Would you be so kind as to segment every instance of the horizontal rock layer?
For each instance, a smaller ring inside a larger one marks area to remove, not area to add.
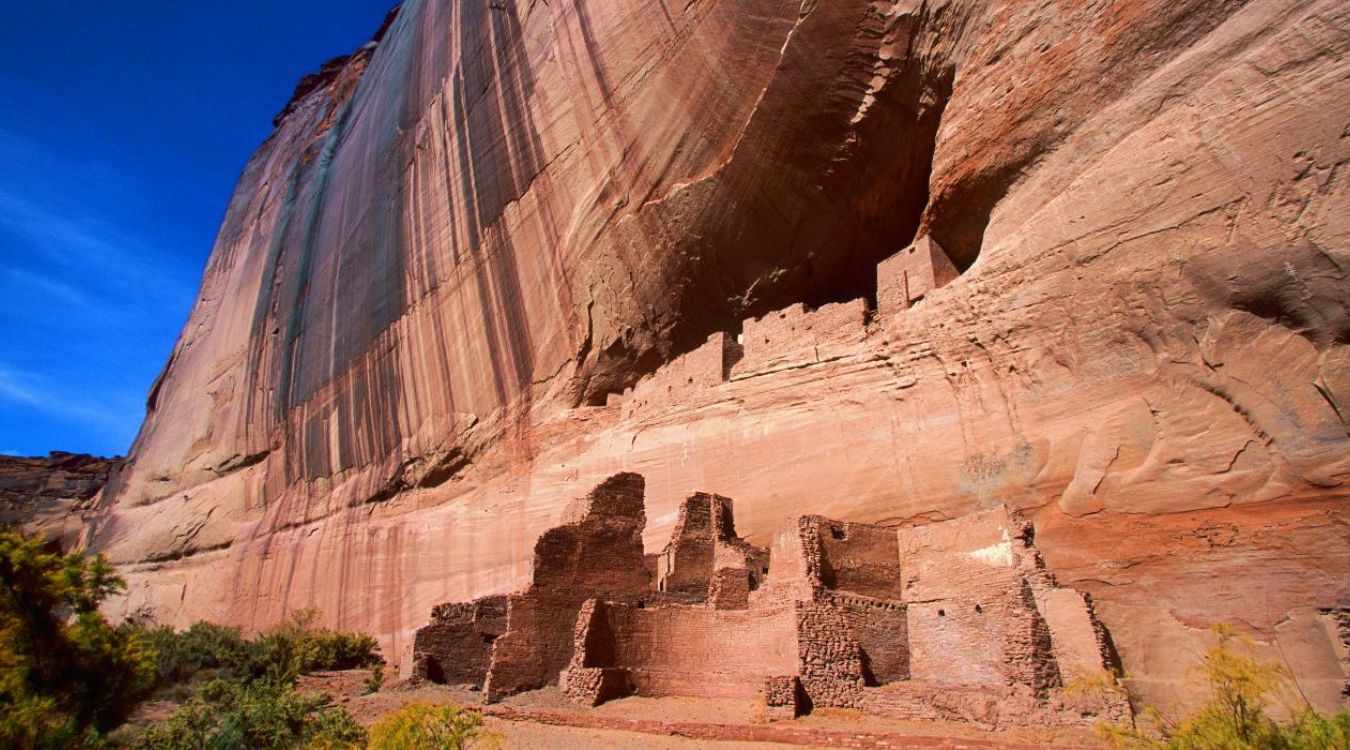
[[[48,542],[63,550],[78,546],[84,526],[83,512],[92,509],[99,492],[124,463],[120,457],[108,458],[54,451],[45,457],[0,456],[0,527],[18,527],[26,533],[40,535]]]
[[[407,669],[412,636],[434,604],[514,591],[527,584],[534,540],[565,516],[564,503],[618,470],[647,477],[648,552],[662,548],[685,493],[700,489],[737,498],[739,533],[762,545],[788,517],[811,513],[890,526],[950,518],[1004,502],[1027,513],[1049,566],[1064,584],[1088,592],[1147,699],[1185,697],[1185,668],[1221,619],[1254,633],[1296,673],[1316,704],[1334,707],[1347,675],[1327,609],[1350,604],[1350,538],[1346,516],[1350,408],[1347,73],[1350,8],[1334,0],[914,1],[866,0],[565,0],[561,2],[410,0],[378,43],[311,83],[243,172],[182,339],[155,389],[128,467],[105,492],[90,546],[108,553],[132,581],[125,605],[180,625],[203,617],[261,628],[298,606],[319,606],[334,623],[373,631]],[[907,310],[869,315],[879,263],[919,237],[943,247],[961,275]],[[719,331],[718,346],[755,331],[787,331],[781,344],[709,377],[695,347]],[[765,323],[766,313],[854,301],[829,306],[830,331]],[[673,388],[666,365],[710,379]]]

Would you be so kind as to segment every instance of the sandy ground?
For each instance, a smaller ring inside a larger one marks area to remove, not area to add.
[[[794,721],[766,723],[756,702],[719,699],[634,697],[612,701],[592,710],[571,705],[555,687],[518,695],[491,707],[483,707],[480,693],[468,689],[429,684],[389,684],[374,694],[365,694],[365,671],[319,673],[301,678],[301,689],[323,692],[367,725],[413,701],[450,702],[487,712],[486,726],[501,739],[504,748],[724,748],[779,749],[787,747],[906,747],[979,748],[1008,747],[1095,748],[1103,745],[1090,731],[1052,727],[991,733],[963,724],[902,722],[851,711],[824,709]],[[732,734],[731,739],[709,739],[709,735]]]

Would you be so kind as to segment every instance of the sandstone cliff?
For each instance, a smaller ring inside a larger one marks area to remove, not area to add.
[[[1319,707],[1334,707],[1347,675],[1329,609],[1350,604],[1346,479],[1350,472],[1350,218],[1346,164],[1350,159],[1350,6],[1335,0],[1129,0],[1125,1],[819,0],[410,0],[378,41],[309,82],[243,172],[184,333],[154,391],[127,469],[105,492],[89,543],[121,565],[133,584],[126,605],[178,624],[205,618],[263,627],[296,606],[317,606],[340,625],[373,630],[406,670],[413,636],[435,604],[515,591],[527,583],[533,541],[562,518],[566,501],[619,470],[646,475],[649,552],[664,545],[683,495],[700,489],[737,498],[739,531],[760,545],[789,517],[811,513],[892,526],[940,520],[1005,503],[1026,512],[1048,564],[1063,583],[1091,593],[1131,675],[1157,701],[1184,695],[1184,665],[1205,643],[1207,624],[1226,619],[1259,636]],[[876,265],[919,237],[936,241],[961,275],[904,312],[876,314]],[[704,383],[673,376],[717,332],[772,350]],[[864,299],[824,333],[792,323],[810,307]],[[771,328],[744,322],[802,302]]]
[[[84,526],[83,514],[94,506],[96,496],[122,465],[122,458],[107,458],[53,451],[46,457],[26,457],[0,456],[0,526],[17,527],[30,534],[38,534],[64,550],[78,545]]]

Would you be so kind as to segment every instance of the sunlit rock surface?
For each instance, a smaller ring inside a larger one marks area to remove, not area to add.
[[[121,457],[108,458],[54,451],[45,457],[24,457],[0,455],[0,528],[17,528],[28,534],[41,536],[48,544],[63,550],[78,546],[84,527],[84,514],[95,506],[98,493],[123,464]]]
[[[1256,635],[1319,707],[1334,708],[1348,676],[1330,608],[1350,605],[1348,498],[1350,146],[1350,5],[1336,0],[1131,0],[1114,3],[818,0],[411,0],[378,41],[311,83],[244,170],[183,336],[154,391],[127,469],[106,491],[88,542],[120,564],[132,585],[124,606],[179,625],[204,618],[261,628],[296,607],[318,606],[332,622],[377,633],[394,660],[409,669],[412,637],[434,605],[522,589],[537,536],[563,519],[565,503],[619,470],[647,477],[648,552],[665,545],[681,498],[695,489],[736,497],[739,533],[761,546],[790,518],[808,513],[889,526],[948,519],[1003,503],[1026,512],[1048,564],[1063,584],[1091,593],[1130,674],[1153,701],[1185,696],[1186,665],[1206,645],[1208,625],[1227,620]],[[871,313],[878,264],[918,238],[940,245],[961,275],[908,308]],[[695,348],[757,330],[781,336],[765,357],[734,362]],[[820,326],[763,317],[802,302]]]

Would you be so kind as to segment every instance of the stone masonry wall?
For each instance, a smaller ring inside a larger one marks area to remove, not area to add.
[[[933,290],[946,284],[958,277],[959,272],[945,252],[932,238],[925,235],[903,250],[882,262],[877,269],[877,311],[879,317],[887,317],[906,310]]]
[[[740,358],[741,347],[732,335],[724,332],[716,332],[699,348],[676,358],[641,380],[623,396],[623,414],[627,417],[645,409],[662,408],[688,403],[697,399],[702,390],[720,385],[727,379],[734,362]]]
[[[898,602],[880,600],[867,597],[830,593],[827,600],[847,621],[851,635],[858,643],[865,686],[871,687],[910,679],[909,636],[907,606]]]
[[[861,706],[865,685],[862,654],[858,641],[852,634],[849,621],[843,612],[828,601],[802,601],[796,606],[800,682],[808,702],[807,708],[820,707],[837,707],[856,708]]]
[[[816,525],[816,541],[820,548],[820,575],[822,585],[833,590],[846,591],[880,599],[899,600],[902,594],[898,541],[895,529],[885,527],[820,519]]]
[[[433,610],[432,623],[416,632],[413,649],[414,676],[439,683],[481,685],[488,674],[494,642],[505,631],[507,615],[507,596],[485,597],[474,602],[440,605]]]
[[[677,604],[653,607],[609,603],[595,609],[584,638],[586,653],[573,658],[566,684],[575,665],[589,669],[622,669],[635,694],[652,696],[671,695],[744,697],[758,695],[767,676],[795,673],[797,650],[793,609],[785,606],[772,609],[727,611],[712,608]]]
[[[745,321],[741,338],[743,357],[731,370],[732,379],[785,368],[815,363],[840,356],[865,335],[867,304],[865,299],[829,304],[811,310],[802,304],[796,304],[761,317]]]
[[[674,597],[683,598],[691,602],[700,602],[707,599],[712,580],[716,542],[714,527],[715,506],[726,498],[699,493],[686,499],[682,504],[669,542],[658,558],[657,590]]]
[[[908,604],[912,678],[941,684],[994,685],[1017,682],[1042,691],[1059,682],[1048,626],[1038,611],[1031,584],[1020,564],[1022,524],[1002,508],[939,524],[899,530],[904,598]]]
[[[531,587],[506,599],[506,631],[493,642],[490,667],[483,688],[489,702],[553,682],[572,657],[574,628],[582,603],[595,596],[616,599],[637,598],[649,593],[651,582],[645,562],[641,533],[645,526],[644,479],[637,474],[617,474],[604,481],[566,513],[576,519],[543,534],[536,543]]]
[[[657,590],[673,600],[694,603],[714,600],[719,608],[741,608],[748,605],[748,593],[757,587],[767,563],[767,551],[748,544],[736,536],[731,499],[716,495],[695,492],[683,502],[669,542],[657,558]]]
[[[1033,528],[1022,516],[1003,508],[926,526],[899,529],[806,515],[776,538],[771,552],[752,547],[736,536],[731,499],[699,492],[685,499],[668,546],[658,555],[643,554],[643,480],[637,475],[619,473],[567,508],[564,523],[542,535],[536,545],[531,587],[521,593],[436,608],[432,623],[417,634],[418,674],[439,681],[473,682],[482,675],[488,702],[556,681],[572,701],[591,706],[626,695],[763,697],[767,716],[783,718],[823,706],[861,709],[895,718],[960,718],[981,723],[1030,722],[1091,723],[1095,717],[1125,717],[1130,707],[1109,695],[1084,701],[1061,690],[1064,675],[1094,677],[1111,665],[1109,642],[1084,595],[1057,586],[1033,544]]]

